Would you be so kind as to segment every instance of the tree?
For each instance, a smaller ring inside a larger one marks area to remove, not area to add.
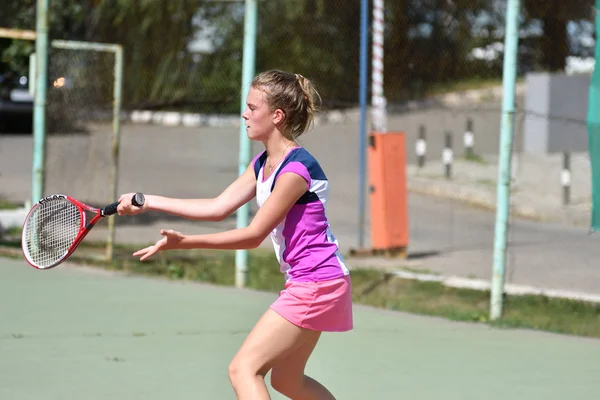
[[[359,51],[360,33],[359,29],[360,1],[301,0],[287,3],[283,10],[278,1],[261,3],[257,66],[260,70],[277,68],[300,73],[315,80],[319,87],[325,106],[342,106],[353,104],[358,95]]]
[[[491,68],[469,59],[469,53],[475,47],[487,44],[494,40],[494,29],[481,22],[483,15],[492,15],[492,0],[400,0],[386,3],[386,27],[388,34],[386,35],[385,78],[391,85],[386,84],[387,97],[398,100],[422,96],[427,92],[427,88],[435,84],[483,75],[490,77],[499,72],[495,69]]]
[[[186,47],[193,35],[192,20],[201,2],[193,0],[174,0],[164,1],[142,0],[138,1],[122,0],[99,0],[94,2],[92,24],[89,30],[88,38],[105,42],[122,44],[125,55],[125,92],[128,97],[124,100],[130,105],[135,104],[139,106],[158,106],[180,101],[188,91],[188,77],[190,60],[189,53]]]
[[[539,37],[539,48],[541,52],[541,63],[542,67],[552,72],[564,70],[566,63],[566,58],[570,53],[568,45],[568,36],[566,27],[568,22],[574,20],[591,20],[594,10],[594,0],[524,0],[524,10],[528,19],[537,19],[542,22],[543,30],[543,35]]]
[[[85,33],[85,25],[89,1],[73,0],[52,0],[49,4],[48,22],[49,28],[49,37],[52,39],[83,40]],[[36,0],[4,0],[0,10],[0,27],[23,30],[35,30],[36,20]],[[0,41],[0,62],[4,64],[0,68],[14,71],[20,74],[27,74],[29,60],[29,56],[34,50],[35,45],[33,41],[7,39],[3,37]]]

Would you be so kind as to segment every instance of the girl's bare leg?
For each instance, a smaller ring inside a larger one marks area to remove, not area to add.
[[[319,335],[312,336],[306,340],[303,344],[292,353],[273,366],[271,373],[271,383],[274,389],[291,399],[296,400],[335,400],[335,398],[324,386],[312,378],[304,374],[305,367],[308,360],[320,337],[320,332]]]
[[[242,345],[229,366],[229,377],[238,399],[243,400],[250,399],[255,400],[270,399],[264,380],[266,373],[274,366],[301,347],[304,343],[309,342],[316,344],[320,333],[298,327],[288,321],[271,309],[268,309],[259,320]]]

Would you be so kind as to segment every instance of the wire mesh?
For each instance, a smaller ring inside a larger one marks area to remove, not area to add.
[[[407,174],[410,228],[409,251],[418,270],[488,279],[491,274],[501,111],[504,37],[506,0],[424,1],[385,1],[383,56],[383,91],[387,104],[387,130],[405,133]],[[80,10],[65,0],[60,18],[55,18],[50,30],[54,38],[122,44],[125,51],[123,144],[119,150],[121,167],[119,189],[181,197],[213,197],[237,177],[241,92],[241,74],[244,32],[244,2],[174,0],[166,2],[89,1]],[[600,278],[591,270],[585,255],[592,254],[586,228],[591,202],[587,145],[577,139],[585,136],[587,95],[585,81],[577,92],[570,83],[561,91],[545,94],[531,87],[532,78],[545,75],[585,80],[593,68],[595,41],[593,0],[561,1],[524,0],[521,12],[512,171],[511,218],[509,234],[508,282],[593,291]],[[329,211],[333,231],[345,251],[356,245],[359,226],[358,193],[370,196],[369,187],[358,187],[360,115],[360,0],[259,1],[256,72],[276,68],[301,73],[315,82],[324,102],[314,130],[301,137],[301,143],[316,155],[332,181]],[[63,90],[51,88],[48,105],[49,123],[58,127],[49,137],[48,166],[49,188],[67,188],[85,199],[106,198],[108,170],[112,68],[110,57],[98,54],[52,52],[50,63],[56,77],[74,83]],[[562,204],[562,149],[531,151],[529,138],[550,133],[531,126],[537,120],[562,132],[564,150],[572,155],[571,203]],[[158,225],[176,223],[167,216],[152,215],[133,220],[149,225],[121,223],[119,240],[152,241]],[[34,22],[24,3],[8,2],[23,23],[15,27],[32,29]],[[210,231],[234,226],[232,217],[220,223],[182,225],[182,230]],[[17,66],[15,42],[1,42],[3,63]],[[452,146],[453,162],[449,179],[442,159],[449,142]],[[420,167],[416,149],[422,133],[426,140],[425,164]],[[551,219],[566,231],[557,234],[553,225],[528,225],[532,220]],[[0,146],[2,171],[14,171],[2,160],[15,139]],[[534,103],[550,97],[561,101],[550,108],[536,107]],[[369,8],[368,44],[371,55],[374,15]],[[372,93],[372,66],[368,63],[366,93]],[[580,255],[570,275],[565,268],[573,254]],[[371,130],[371,114],[367,113],[367,130]],[[64,23],[70,9],[73,23]],[[368,200],[364,212],[370,219]],[[370,241],[369,223],[365,240]],[[253,144],[256,155],[261,145]]]
[[[115,84],[114,67],[114,54],[109,52],[100,52],[84,50],[70,50],[53,48],[50,53],[48,66],[49,88],[47,96],[46,117],[47,123],[46,176],[45,183],[46,193],[66,193],[85,202],[96,204],[112,202],[111,180],[113,121],[113,89]]]

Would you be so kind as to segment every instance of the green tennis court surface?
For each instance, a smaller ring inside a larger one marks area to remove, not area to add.
[[[0,399],[12,400],[175,399],[235,399],[227,377],[227,365],[248,331],[276,295],[202,285],[125,276],[64,265],[49,271],[37,271],[20,261],[0,259]],[[485,326],[449,322],[444,320],[356,307],[354,332],[340,334],[325,334],[308,366],[308,373],[324,382],[339,399],[526,399],[600,399],[600,341],[525,331],[491,329]]]

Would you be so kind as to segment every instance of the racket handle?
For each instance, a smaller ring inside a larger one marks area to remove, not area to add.
[[[119,204],[119,202],[115,202],[108,205],[101,210],[101,214],[104,216],[108,216],[113,215],[117,213],[117,208]]]
[[[108,216],[113,215],[117,213],[117,208],[119,204],[119,202],[114,202],[105,207],[102,211],[102,215],[104,216]],[[139,192],[133,195],[131,202],[134,206],[138,207],[142,207],[143,206],[145,202],[145,198],[143,194]]]

